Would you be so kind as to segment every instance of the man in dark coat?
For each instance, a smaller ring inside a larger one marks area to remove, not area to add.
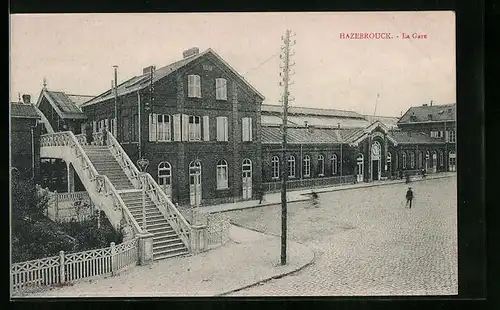
[[[414,198],[412,189],[410,188],[412,187],[409,187],[406,193],[406,203],[407,207],[409,205],[410,210],[411,209],[412,203],[413,198]]]

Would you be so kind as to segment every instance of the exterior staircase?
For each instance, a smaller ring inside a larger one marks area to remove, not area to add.
[[[130,189],[134,189],[134,187],[127,176],[124,172],[121,167],[112,154],[107,146],[100,146],[86,145],[82,147],[96,169],[98,173],[102,175],[106,175],[113,184],[118,191]]]
[[[180,238],[150,198],[146,195],[145,199],[146,219],[146,230],[154,235],[153,240],[153,259],[158,260],[171,257],[188,254],[189,251]],[[142,191],[135,191],[131,192],[124,192],[120,194],[125,203],[133,216],[140,225],[142,225],[143,212],[142,207]]]
[[[42,136],[40,153],[41,157],[60,158],[67,162],[71,163],[95,205],[103,210],[114,227],[119,229],[123,220],[132,225],[135,234],[141,234],[148,233],[152,235],[152,260],[158,260],[188,254],[193,251],[191,240],[191,226],[177,209],[151,176],[147,173],[141,174],[113,136],[109,132],[106,144],[100,133],[94,134],[94,145],[87,145],[85,135],[76,136],[71,132],[58,132],[53,134],[47,134]],[[142,228],[143,218],[143,189],[145,193],[146,226]]]

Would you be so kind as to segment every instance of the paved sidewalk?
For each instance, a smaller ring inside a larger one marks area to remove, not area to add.
[[[264,195],[264,199],[260,205],[257,200],[250,200],[232,203],[222,204],[211,206],[201,207],[199,211],[202,213],[216,213],[251,208],[267,206],[279,204],[281,203],[281,193],[271,193]],[[340,185],[319,188],[315,188],[314,191],[317,193],[331,192],[336,191],[371,187],[405,183],[405,179],[401,180],[389,180]],[[303,189],[289,190],[287,193],[287,202],[293,202],[306,201],[310,199],[308,195],[313,191],[313,189],[309,188],[307,189]],[[444,178],[456,176],[456,172],[447,172],[445,173],[439,173],[427,175],[426,180],[419,177],[415,179],[410,182],[416,182],[434,179]]]
[[[290,240],[288,242],[288,265],[280,266],[280,238],[236,226],[230,226],[230,241],[222,246],[204,253],[192,256],[177,257],[160,261],[148,266],[141,266],[133,267],[116,276],[91,280],[84,280],[77,282],[72,286],[51,289],[33,294],[27,297],[139,297],[152,296],[156,297],[169,296],[214,296],[227,294],[275,278],[288,274],[301,269],[311,263],[314,258],[314,252],[306,246]]]

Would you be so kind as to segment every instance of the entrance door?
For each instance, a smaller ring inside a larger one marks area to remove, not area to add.
[[[363,154],[359,154],[357,158],[357,180],[358,182],[362,182],[363,181],[364,169],[364,159]]]
[[[380,180],[380,160],[373,160],[372,163],[373,180]]]
[[[252,164],[250,160],[248,159],[244,159],[242,165],[242,193],[243,199],[251,199],[252,197]]]
[[[198,207],[201,203],[202,194],[201,187],[201,163],[199,162],[191,162],[190,165],[189,169],[190,179],[190,204],[193,205],[198,205]]]
[[[428,171],[429,165],[430,156],[428,151],[426,152],[425,163],[425,171]]]
[[[437,153],[435,152],[433,152],[432,157],[432,164],[433,172],[435,173],[437,170]]]

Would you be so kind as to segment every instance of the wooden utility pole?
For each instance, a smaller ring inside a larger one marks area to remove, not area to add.
[[[113,66],[114,70],[114,112],[115,118],[114,125],[116,129],[116,132],[113,134],[117,134],[115,135],[118,136],[118,121],[117,102],[118,98],[117,85],[117,70],[118,66],[116,65]],[[113,128],[112,127],[111,132],[113,132]],[[114,138],[118,139],[117,137]]]
[[[280,82],[280,85],[284,86],[283,99],[283,119],[282,130],[283,138],[282,143],[281,166],[282,167],[281,174],[282,178],[281,197],[281,203],[282,207],[281,212],[282,229],[281,234],[281,265],[286,265],[287,259],[286,250],[287,252],[287,192],[286,188],[288,177],[288,163],[286,155],[287,143],[287,124],[288,104],[290,100],[289,95],[289,85],[291,85],[289,78],[291,74],[289,68],[295,64],[290,64],[290,43],[291,31],[287,30],[283,39],[285,45],[282,48],[284,55],[280,55],[280,58],[284,60],[283,70],[280,74],[283,78],[283,83]]]

